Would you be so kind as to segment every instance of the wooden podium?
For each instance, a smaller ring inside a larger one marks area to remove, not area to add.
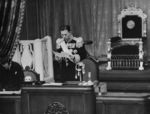
[[[69,114],[96,114],[96,98],[93,87],[91,86],[86,86],[65,85],[61,86],[49,86],[31,87],[23,87],[22,90],[21,98],[22,106],[22,114],[45,114],[43,113],[47,110],[48,106],[49,105],[55,102],[63,104],[66,109],[67,111],[68,109]]]
[[[0,94],[0,114],[21,114],[21,103],[20,99],[21,99],[19,94],[1,94],[1,91]]]

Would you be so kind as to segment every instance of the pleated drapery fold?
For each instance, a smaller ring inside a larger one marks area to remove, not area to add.
[[[9,57],[11,59],[13,56],[17,45],[19,40],[21,29],[22,24],[24,15],[25,4],[25,0],[0,0],[0,59],[5,59],[3,58]]]

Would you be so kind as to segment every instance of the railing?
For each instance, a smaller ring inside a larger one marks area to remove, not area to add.
[[[137,55],[112,55],[111,60],[111,68],[114,69],[119,69],[117,70],[123,69],[121,70],[128,69],[138,69],[140,65],[139,56]]]

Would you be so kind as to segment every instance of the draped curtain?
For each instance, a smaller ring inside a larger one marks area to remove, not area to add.
[[[106,58],[107,48],[107,42],[110,37],[117,36],[118,26],[118,22],[117,20],[118,16],[121,12],[121,10],[126,8],[132,3],[138,8],[142,9],[144,13],[148,15],[149,18],[150,14],[150,1],[148,0],[96,0],[39,0],[36,2],[37,10],[36,8],[38,27],[37,25],[38,32],[38,36],[43,37],[46,35],[48,35],[52,36],[53,46],[54,49],[55,47],[55,42],[58,37],[60,37],[59,34],[59,26],[64,24],[68,24],[71,25],[72,31],[75,36],[82,36],[84,40],[92,40],[94,44],[90,45],[87,45],[86,47],[90,54],[98,59],[103,60],[107,59]],[[147,37],[149,37],[150,35],[150,30],[149,19],[147,19]],[[147,51],[149,57],[150,55],[150,41],[148,38],[147,43]]]
[[[25,5],[25,0],[0,0],[0,59],[2,59],[6,57],[9,57],[11,59],[15,51],[18,40],[20,36],[19,35],[21,30],[21,26],[22,24],[24,11]]]

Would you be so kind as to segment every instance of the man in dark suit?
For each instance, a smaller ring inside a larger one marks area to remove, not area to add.
[[[22,67],[17,63],[13,61],[12,61],[7,57],[3,59],[0,59],[0,89],[3,90],[5,89],[7,91],[14,91],[19,90],[21,89],[21,85],[24,79],[24,75]]]

